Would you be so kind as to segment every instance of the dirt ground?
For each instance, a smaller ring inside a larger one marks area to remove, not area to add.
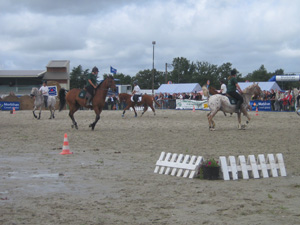
[[[100,120],[92,132],[88,126],[95,118],[93,111],[79,111],[74,115],[80,129],[72,129],[67,110],[57,112],[55,120],[49,120],[49,111],[42,111],[42,118],[38,120],[34,119],[31,110],[22,110],[12,114],[6,111],[0,111],[0,131],[1,135],[0,156],[0,225],[25,224],[41,224],[45,225],[62,224],[84,225],[99,224],[205,224],[300,224],[300,174],[299,133],[300,118],[296,113],[280,112],[260,112],[257,117],[254,112],[250,112],[252,119],[246,130],[237,130],[236,115],[224,117],[222,113],[216,115],[216,131],[209,131],[205,111],[177,110],[158,110],[156,117],[149,111],[142,117],[134,118],[133,113],[129,111],[125,113],[125,119],[121,117],[121,111],[103,111]],[[253,155],[273,153],[283,153],[288,177],[267,178],[232,181],[192,179],[154,174],[155,164],[162,151],[200,156],[206,158],[224,156]],[[65,132],[67,133],[71,155],[61,155]]]

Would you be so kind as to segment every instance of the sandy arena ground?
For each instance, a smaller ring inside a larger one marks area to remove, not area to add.
[[[296,113],[280,112],[260,112],[257,117],[254,112],[250,112],[252,119],[246,130],[237,130],[236,115],[224,117],[223,113],[218,113],[215,119],[217,127],[215,132],[208,131],[208,124],[205,111],[177,110],[158,110],[155,117],[152,112],[148,112],[142,117],[134,118],[132,112],[127,111],[123,119],[120,111],[103,111],[100,120],[92,132],[88,126],[95,118],[93,111],[78,111],[75,115],[80,130],[72,129],[68,111],[56,112],[56,120],[49,120],[49,111],[43,111],[41,120],[34,119],[31,110],[12,113],[0,111],[1,138],[0,153],[0,225],[37,224],[49,225],[58,224],[87,225],[98,224],[207,224],[279,224],[300,224],[300,169],[299,136],[300,118]],[[283,153],[288,177],[254,179],[233,181],[192,179],[154,174],[155,164],[162,151],[209,157],[248,155],[252,154]],[[67,133],[70,149],[74,155],[61,155],[64,133]]]

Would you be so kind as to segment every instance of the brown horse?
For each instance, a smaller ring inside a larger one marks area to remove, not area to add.
[[[108,76],[105,80],[100,83],[95,90],[95,93],[92,102],[92,106],[91,106],[87,108],[92,108],[95,112],[96,116],[95,121],[88,126],[92,128],[93,131],[96,124],[100,118],[100,115],[105,104],[105,100],[107,93],[110,87],[114,92],[116,89],[115,82],[113,77],[112,76]],[[80,91],[81,93],[81,89],[75,88],[70,90],[66,95],[65,93],[65,89],[61,89],[59,93],[60,105],[59,111],[61,111],[64,107],[66,103],[66,101],[70,108],[69,115],[73,123],[72,128],[75,126],[76,129],[78,129],[77,123],[74,118],[74,114],[82,105],[82,107],[86,107],[86,101],[88,101],[84,98],[80,98],[79,95]]]
[[[160,108],[160,104],[151,96],[146,94],[144,95],[142,95],[142,100],[136,104],[138,106],[143,106],[144,108],[144,109],[141,116],[147,111],[148,107],[149,106],[152,110],[155,116],[155,110],[153,106],[153,100]],[[119,101],[121,102],[125,102],[127,105],[124,110],[122,116],[123,117],[124,117],[125,111],[129,109],[131,107],[133,108],[135,115],[136,118],[137,116],[137,114],[134,106],[135,106],[135,102],[133,102],[131,101],[131,97],[132,95],[125,93],[120,93],[119,96]]]

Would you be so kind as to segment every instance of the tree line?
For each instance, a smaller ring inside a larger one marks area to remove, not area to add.
[[[121,84],[131,84],[135,81],[137,81],[141,89],[152,89],[152,74],[154,74],[154,89],[159,88],[161,84],[164,84],[170,81],[173,83],[199,83],[201,86],[206,85],[208,80],[210,81],[210,86],[214,87],[218,89],[220,86],[220,80],[224,80],[226,84],[231,71],[233,69],[232,64],[228,62],[223,64],[220,66],[205,62],[197,61],[194,63],[183,57],[173,59],[171,71],[157,71],[155,68],[154,71],[148,69],[146,70],[140,71],[134,76],[126,75],[122,73],[115,74],[113,78],[119,79]],[[261,67],[245,76],[238,72],[237,77],[238,82],[244,82],[248,81],[251,82],[268,81],[273,75],[284,75],[284,69],[278,69],[273,72],[268,72],[262,64]],[[83,69],[81,65],[73,68],[70,74],[70,88],[83,88],[86,84],[86,79],[89,69]],[[282,82],[277,84],[284,90],[295,88],[299,86],[298,82]],[[104,74],[103,77],[105,78],[111,74]]]

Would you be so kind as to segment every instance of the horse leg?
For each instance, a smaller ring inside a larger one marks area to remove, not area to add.
[[[142,117],[143,115],[148,109],[148,107],[145,103],[143,111],[141,115]]]
[[[239,112],[237,113],[238,117],[238,128],[239,130],[244,129],[244,126],[241,125],[241,112]]]
[[[124,108],[123,112],[122,117],[124,117],[124,115],[127,109],[128,110],[130,108],[130,104],[126,104],[128,105]]]
[[[137,117],[137,113],[135,107],[135,106],[139,106],[136,104],[134,104],[130,107],[132,107],[135,114],[135,117]]]
[[[207,114],[209,125],[209,127],[210,131],[214,131],[215,129],[215,121],[214,123],[213,118],[218,111],[214,111],[212,112],[212,111]]]
[[[42,118],[41,117],[41,113],[42,107],[41,105],[39,115],[38,119]]]
[[[71,118],[73,125],[72,123],[72,128],[74,128],[74,125],[77,130],[78,128],[76,120],[75,122],[74,114],[77,110],[70,109],[72,108],[70,106],[69,117]]]
[[[91,124],[88,126],[92,128],[92,132],[94,130],[96,123],[97,125],[98,120],[100,120],[100,116],[101,110],[100,109],[96,109],[96,111],[94,108],[96,115],[95,121]]]
[[[52,119],[52,108],[53,107],[49,106],[50,114],[50,118],[48,119]]]
[[[153,108],[153,103],[149,105],[149,106],[152,110],[154,114],[155,115],[156,115],[155,110],[154,106]],[[146,107],[148,108],[148,106]]]
[[[35,115],[36,105],[33,110],[33,114],[34,118],[37,118],[36,113]]]

